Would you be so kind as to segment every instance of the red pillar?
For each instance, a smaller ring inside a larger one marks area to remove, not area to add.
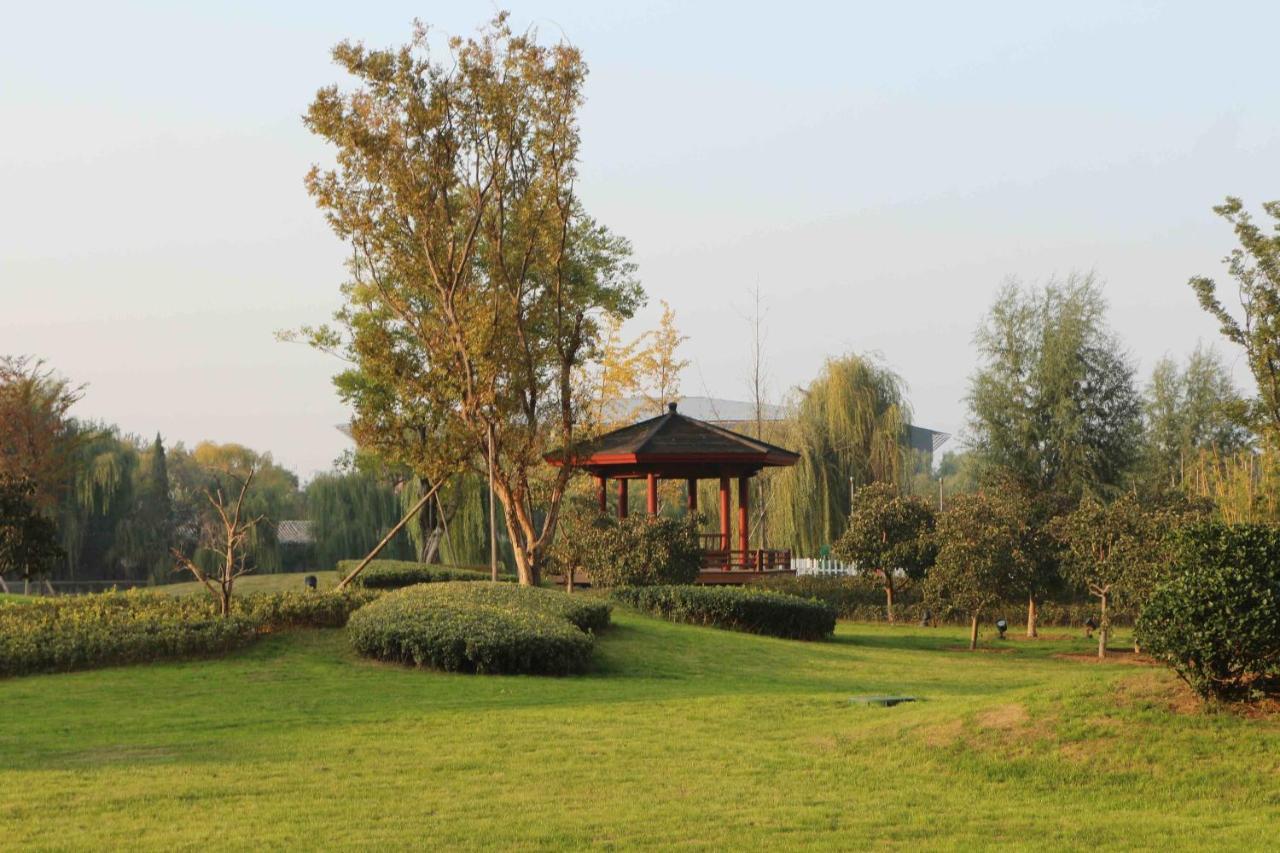
[[[687,503],[689,514],[693,515],[697,513],[698,507],[697,480],[694,478],[689,478],[687,481],[688,494]]]
[[[618,482],[618,508],[617,510],[618,518],[626,518],[628,514],[628,480],[619,477]]]
[[[730,547],[730,478],[722,475],[720,479],[719,501],[720,537],[720,548],[727,551]]]
[[[650,516],[655,516],[658,512],[658,494],[657,475],[650,472],[647,476],[647,511]]]
[[[745,476],[738,478],[738,531],[739,549],[744,552],[744,566],[746,559],[746,553],[749,549],[749,479]]]
[[[607,479],[603,476],[597,477],[598,493],[598,499],[599,511],[603,514],[607,512]]]

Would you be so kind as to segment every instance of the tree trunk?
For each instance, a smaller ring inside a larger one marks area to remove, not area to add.
[[[223,583],[220,588],[220,616],[225,617],[230,616],[230,605],[232,594],[232,590],[229,584]]]
[[[977,613],[973,613],[971,619],[971,624],[970,641],[969,650],[976,650],[977,646],[979,617]]]
[[[886,607],[887,621],[890,625],[894,623],[894,587],[891,572],[887,571],[884,573],[885,579],[884,587],[886,595]]]
[[[1028,610],[1026,636],[1029,638],[1038,638],[1038,607],[1035,595],[1031,593],[1028,599]]]
[[[1099,632],[1098,654],[1097,655],[1099,659],[1105,659],[1106,655],[1106,647],[1109,630],[1109,618],[1107,606],[1108,593],[1104,593],[1100,596],[1101,606],[1101,614]]]

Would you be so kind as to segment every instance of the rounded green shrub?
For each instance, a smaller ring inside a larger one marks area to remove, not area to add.
[[[435,594],[441,598],[450,599],[465,604],[477,604],[535,611],[566,621],[583,631],[597,633],[609,627],[611,620],[611,607],[607,600],[582,594],[571,595],[557,590],[508,584],[485,583],[477,585],[450,585]]]
[[[837,616],[835,608],[826,603],[777,592],[746,587],[679,586],[622,587],[613,591],[612,596],[618,602],[672,621],[722,628],[791,639],[820,640],[833,633]]]
[[[477,570],[454,568],[408,561],[388,560],[374,560],[352,581],[351,586],[369,589],[389,590],[402,588],[419,584],[458,581],[490,581],[490,574]],[[345,560],[338,563],[337,570],[340,578],[344,578],[358,567],[361,560]]]
[[[1170,665],[1202,698],[1239,699],[1280,688],[1280,529],[1265,525],[1227,525],[1214,523],[1195,526],[1179,532],[1175,539],[1177,562],[1173,579],[1156,589],[1137,622],[1137,638],[1144,651]]]
[[[590,510],[568,517],[559,533],[554,554],[556,562],[563,568],[577,567],[585,571],[594,587],[606,587],[690,584],[698,578],[703,559],[696,517],[675,518],[641,515],[620,519]]]
[[[353,613],[347,627],[352,645],[361,654],[383,660],[450,671],[489,674],[530,674],[563,675],[585,671],[590,661],[594,631],[608,624],[607,604],[601,614],[600,602],[581,601],[555,591],[493,583],[448,582],[415,586],[391,592]]]

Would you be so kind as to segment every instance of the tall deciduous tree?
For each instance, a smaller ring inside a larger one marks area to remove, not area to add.
[[[1030,491],[1057,492],[1076,500],[1086,494],[1114,494],[1137,458],[1140,432],[1140,399],[1134,383],[1134,367],[1105,320],[1106,304],[1093,275],[1072,275],[1062,282],[1051,282],[1043,288],[1022,288],[1015,280],[1005,285],[975,337],[982,365],[971,380],[969,429],[975,452],[985,467],[1002,469]]]
[[[982,614],[998,602],[1005,601],[1025,589],[1027,576],[1033,567],[1024,546],[1029,532],[1022,513],[1014,500],[1004,493],[982,491],[955,497],[937,519],[938,553],[925,583],[926,600],[935,608],[957,610],[970,616],[970,649],[976,649],[979,620]]]
[[[991,487],[1010,488],[1035,500],[1027,521],[1036,529],[1032,541],[1047,541],[1042,528],[1055,514],[1074,505],[1084,495],[1112,495],[1119,490],[1139,457],[1141,407],[1132,364],[1106,323],[1106,303],[1093,275],[1071,274],[1066,280],[1028,289],[1012,280],[1003,287],[975,338],[982,362],[969,387],[970,437],[982,479]],[[1054,585],[1057,566],[1051,552],[1039,548],[1028,581],[1027,634],[1036,634],[1037,592]]]
[[[1144,437],[1143,450],[1143,473],[1145,481],[1156,488],[1175,488],[1183,485],[1188,469],[1193,466],[1201,453],[1208,452],[1216,457],[1229,456],[1250,447],[1251,435],[1247,427],[1247,404],[1236,389],[1229,370],[1215,350],[1197,346],[1182,368],[1167,356],[1156,363],[1143,394]]]
[[[936,549],[933,537],[936,513],[923,498],[901,495],[895,486],[885,483],[875,483],[859,488],[853,497],[853,507],[845,532],[835,545],[834,552],[837,557],[857,563],[862,572],[878,574],[885,589],[887,622],[894,622],[894,579],[896,571],[902,571],[907,577],[917,580],[922,577],[934,560]]]
[[[1222,304],[1216,283],[1211,277],[1195,276],[1189,281],[1202,307],[1220,323],[1222,333],[1228,340],[1243,347],[1258,388],[1256,419],[1274,441],[1280,438],[1280,201],[1264,202],[1263,209],[1274,221],[1274,234],[1268,234],[1255,223],[1239,198],[1228,198],[1213,210],[1233,226],[1239,243],[1225,258],[1230,277],[1235,280],[1243,315],[1238,319]]]
[[[650,412],[657,414],[665,413],[668,403],[678,400],[680,392],[680,374],[690,364],[689,360],[679,358],[677,354],[679,347],[689,338],[678,331],[674,309],[664,300],[660,300],[662,314],[658,328],[646,334],[644,347],[639,351],[638,379]]]
[[[575,380],[582,365],[597,356],[601,315],[631,316],[643,293],[634,279],[628,244],[588,217],[575,190],[580,136],[576,122],[587,69],[578,50],[566,44],[542,46],[533,34],[514,35],[501,14],[474,39],[451,38],[446,62],[433,58],[425,28],[419,25],[410,44],[390,51],[344,42],[333,50],[335,60],[359,82],[355,91],[322,88],[306,114],[306,126],[337,149],[337,169],[312,169],[306,185],[335,232],[352,246],[350,273],[336,327],[307,330],[312,344],[342,352],[356,366],[337,381],[353,410],[356,434],[381,432],[378,454],[435,480],[468,463],[484,471],[492,449],[495,493],[503,506],[521,583],[536,584],[556,529],[559,507],[571,470],[566,466],[547,474],[542,455],[555,446],[570,448],[579,440],[580,386]]]
[[[79,434],[69,411],[82,395],[83,386],[75,386],[46,366],[42,360],[19,356],[0,356],[0,473],[15,479],[28,478],[34,483],[36,504],[44,511],[51,512],[64,494],[73,469]]]

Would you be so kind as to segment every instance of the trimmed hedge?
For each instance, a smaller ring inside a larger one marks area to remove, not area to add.
[[[379,590],[349,589],[340,592],[331,590],[322,592],[296,591],[273,593],[252,593],[234,598],[232,602],[233,615],[247,617],[261,633],[301,628],[339,628],[344,626],[353,612],[378,597]]]
[[[488,572],[398,560],[374,560],[352,581],[351,586],[369,589],[392,590],[425,583],[460,581],[485,581],[490,579]],[[338,562],[337,571],[340,579],[344,578],[360,564],[360,560],[346,560]]]
[[[600,609],[580,606],[579,600],[555,591],[490,583],[446,582],[405,588],[385,595],[354,613],[347,627],[351,642],[357,653],[387,661],[465,673],[566,675],[586,670],[594,643],[592,634],[577,625],[601,625]],[[609,624],[606,604],[602,624]]]
[[[223,654],[249,643],[260,633],[303,627],[337,627],[345,623],[350,613],[376,596],[376,592],[251,594],[233,598],[233,613],[227,618],[218,617],[215,603],[206,594],[176,597],[150,591],[135,591],[37,599],[19,606],[0,608],[0,676],[66,671]]]
[[[1280,692],[1280,528],[1268,525],[1228,525],[1208,522],[1175,533],[1175,577],[1157,589],[1148,602],[1138,622],[1137,637],[1144,650],[1173,668],[1202,698],[1246,699],[1253,695]]]
[[[176,598],[150,593],[110,593],[49,599],[0,609],[0,675],[11,675],[74,670],[177,658],[222,654],[252,641],[258,630],[253,621],[242,614],[220,619],[211,601],[203,596]]]
[[[833,633],[837,616],[835,608],[823,602],[768,590],[746,587],[657,586],[618,588],[611,595],[619,602],[669,620],[792,639],[820,640]]]

